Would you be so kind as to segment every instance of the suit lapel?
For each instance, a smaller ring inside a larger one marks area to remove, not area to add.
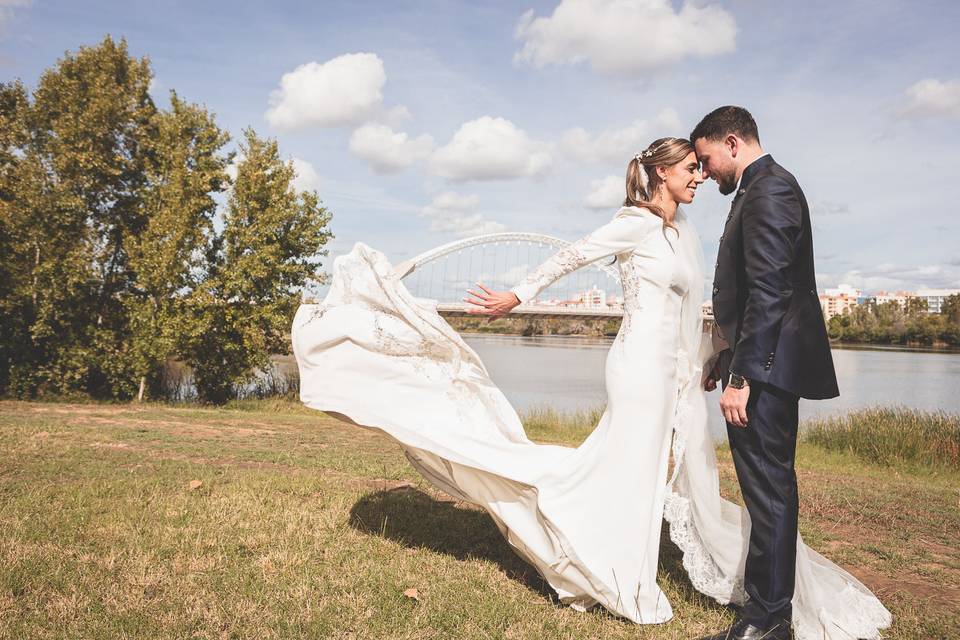
[[[733,219],[739,215],[742,209],[743,197],[747,192],[751,184],[754,180],[762,171],[775,162],[771,156],[768,154],[753,162],[746,168],[741,176],[740,183],[731,205],[730,211],[727,217],[723,233],[720,239],[720,246],[722,247],[726,238],[728,230],[734,227],[732,223]]]

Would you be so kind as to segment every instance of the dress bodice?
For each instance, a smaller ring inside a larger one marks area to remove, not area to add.
[[[643,324],[658,330],[672,325],[671,333],[678,334],[683,300],[689,290],[693,274],[689,273],[689,260],[684,259],[676,228],[665,226],[658,216],[644,209],[624,206],[610,222],[560,251],[527,276],[523,282],[512,289],[522,303],[528,301],[559,278],[587,264],[615,255],[623,288],[624,318],[620,333],[621,338],[627,337],[633,329]]]
[[[684,268],[684,261],[676,254],[679,250],[678,235],[674,228],[661,226],[660,230],[654,230],[646,235],[638,245],[630,251],[618,255],[617,262],[624,294],[624,313],[634,313],[643,308],[644,304],[661,297],[672,302],[682,299],[689,289],[690,283],[690,276]]]

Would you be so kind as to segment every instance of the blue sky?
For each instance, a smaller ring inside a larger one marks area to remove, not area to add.
[[[0,0],[0,78],[21,78],[29,86],[66,51],[97,42],[106,34],[126,38],[133,54],[149,56],[157,74],[153,94],[162,105],[170,88],[188,100],[206,104],[236,139],[246,125],[280,140],[282,152],[296,160],[304,186],[315,187],[334,214],[332,254],[344,253],[358,240],[382,250],[395,262],[458,237],[493,230],[538,231],[572,240],[610,219],[627,160],[657,136],[685,136],[704,113],[721,104],[742,104],[755,114],[765,148],[798,177],[812,207],[820,288],[845,282],[871,291],[960,286],[960,222],[957,218],[954,151],[960,144],[960,50],[954,30],[960,22],[960,2],[779,2],[756,0],[673,2],[666,0],[553,0],[549,2],[276,2],[272,3]],[[710,182],[687,209],[698,226],[710,264],[729,203]]]

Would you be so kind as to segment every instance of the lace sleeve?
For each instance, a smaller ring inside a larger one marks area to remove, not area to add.
[[[645,218],[654,214],[642,214],[638,215],[619,215],[607,224],[559,251],[527,276],[522,282],[511,289],[522,304],[532,299],[544,289],[561,277],[588,264],[607,257],[632,250],[642,239],[645,234],[651,227],[651,221]]]

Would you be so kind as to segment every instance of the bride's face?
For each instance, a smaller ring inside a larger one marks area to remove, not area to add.
[[[687,204],[693,201],[697,187],[704,181],[700,171],[699,164],[695,152],[690,152],[683,161],[668,167],[659,168],[658,172],[663,181],[665,191],[676,203]]]

